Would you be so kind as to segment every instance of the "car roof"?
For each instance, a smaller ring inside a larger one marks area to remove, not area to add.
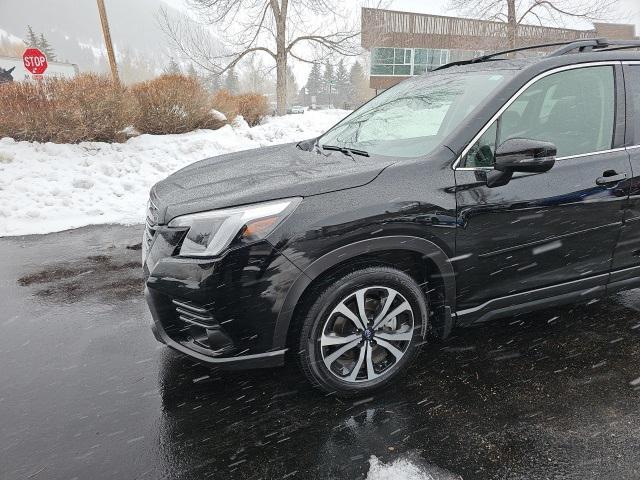
[[[531,45],[494,52],[470,59],[448,63],[435,69],[435,71],[449,70],[458,67],[485,65],[479,69],[491,69],[491,64],[496,68],[524,68],[533,64],[541,63],[548,59],[563,58],[569,64],[573,61],[580,63],[587,61],[602,61],[604,55],[607,60],[640,60],[640,52],[631,50],[640,50],[640,39],[621,40],[602,38],[590,38],[578,40]],[[525,54],[525,58],[515,58],[521,56]],[[526,54],[538,53],[532,56]],[[496,67],[502,62],[502,67]]]
[[[433,75],[451,73],[459,73],[477,71],[506,70],[522,70],[534,66],[544,66],[548,65],[552,68],[559,66],[593,62],[612,61],[640,61],[640,51],[620,50],[605,50],[601,51],[586,52],[565,54],[560,56],[529,56],[521,58],[511,58],[497,57],[478,62],[458,65],[453,65],[449,67],[428,72],[423,75]]]

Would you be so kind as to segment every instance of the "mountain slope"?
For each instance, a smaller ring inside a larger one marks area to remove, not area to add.
[[[24,38],[28,24],[37,32],[42,32],[53,47],[59,60],[78,64],[82,71],[101,71],[106,69],[106,65],[101,27],[96,2],[91,0],[57,0],[44,2],[40,0],[1,0],[0,5],[0,29],[15,37]],[[166,8],[171,16],[177,17],[182,14],[168,4],[158,0],[105,0],[113,41],[118,54],[149,63],[156,69],[162,69],[166,64],[170,55],[169,46],[159,26],[156,18],[160,8]]]

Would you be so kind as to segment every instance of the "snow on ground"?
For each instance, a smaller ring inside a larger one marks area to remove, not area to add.
[[[198,160],[225,153],[312,138],[324,132],[350,112],[342,110],[324,110],[267,119],[262,125],[251,128],[241,119],[218,130],[201,130],[179,135],[143,135],[133,138],[122,144],[87,142],[75,145],[31,142],[16,142],[9,138],[0,138],[0,236],[47,233],[93,224],[116,223],[131,224],[144,222],[146,203],[150,187],[171,173]]]
[[[386,464],[382,462],[373,454],[369,460],[370,468],[365,480],[463,480],[460,476],[456,475],[434,466],[422,466],[408,458],[399,458],[390,463]]]

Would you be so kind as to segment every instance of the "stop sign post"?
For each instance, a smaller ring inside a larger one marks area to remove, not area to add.
[[[46,55],[40,50],[36,48],[27,48],[23,54],[23,61],[25,69],[29,71],[33,75],[40,75],[44,74],[48,66]]]

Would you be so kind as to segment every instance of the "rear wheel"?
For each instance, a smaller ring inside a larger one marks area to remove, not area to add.
[[[396,269],[385,267],[369,267],[349,273],[338,278],[332,278],[331,283],[320,287],[319,295],[308,309],[303,321],[300,342],[300,357],[303,370],[312,383],[326,391],[345,396],[352,396],[365,393],[383,387],[403,374],[419,351],[427,326],[427,303],[423,292],[411,277]]]

